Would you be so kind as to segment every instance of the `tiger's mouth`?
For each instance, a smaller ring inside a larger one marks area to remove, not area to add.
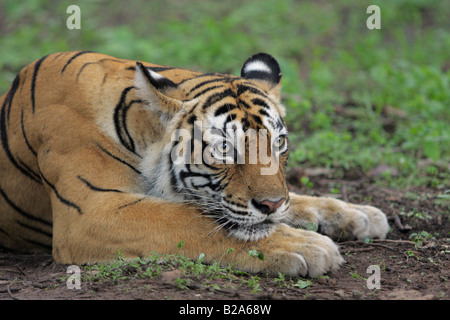
[[[249,209],[242,211],[240,215],[237,215],[235,211],[225,206],[218,210],[209,211],[208,213],[214,218],[217,224],[214,230],[218,230],[223,229],[227,232],[229,236],[240,240],[249,241],[255,241],[270,236],[275,230],[277,225],[282,222],[288,211],[290,205],[288,205],[278,213],[270,215],[256,215]]]
[[[268,215],[254,213],[249,207],[243,208],[233,208],[221,195],[211,195],[208,197],[200,196],[197,194],[189,193],[189,196],[185,195],[185,199],[199,207],[205,217],[213,218],[215,224],[211,226],[210,235],[221,230],[225,230],[230,237],[245,241],[255,241],[270,236],[275,230],[277,225],[285,220],[290,207],[289,200],[286,203],[278,212]]]

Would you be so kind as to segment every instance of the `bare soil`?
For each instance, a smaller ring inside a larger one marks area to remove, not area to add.
[[[155,278],[138,279],[133,277],[119,281],[82,281],[80,289],[68,289],[66,283],[68,266],[55,263],[50,254],[25,255],[0,249],[0,300],[39,300],[46,299],[81,300],[85,299],[104,300],[225,300],[292,300],[315,299],[338,300],[448,300],[450,296],[449,286],[450,272],[450,227],[448,203],[444,203],[435,196],[440,193],[436,188],[428,187],[412,188],[406,191],[375,186],[373,177],[349,173],[339,181],[328,177],[326,170],[313,171],[292,170],[288,177],[291,188],[299,192],[321,196],[334,196],[347,201],[377,206],[387,214],[392,230],[386,240],[369,242],[359,241],[340,242],[340,250],[346,261],[336,273],[314,279],[304,288],[294,285],[298,278],[274,282],[274,278],[260,273],[257,289],[248,285],[249,275],[243,275],[241,280],[210,280],[201,276],[194,278],[183,288],[176,280],[183,277],[183,273],[177,268],[164,272]],[[369,289],[367,284],[372,282],[372,273],[366,271],[372,264],[380,267],[380,289]],[[300,176],[308,176],[312,186],[306,187],[300,183]],[[421,244],[413,234],[420,234],[424,230],[428,234]]]

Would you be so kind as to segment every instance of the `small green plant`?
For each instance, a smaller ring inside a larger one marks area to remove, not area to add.
[[[313,187],[313,184],[307,176],[302,176],[300,180],[301,184],[303,185],[309,189]]]
[[[192,283],[192,279],[187,278],[183,278],[179,277],[175,279],[175,283],[179,289],[183,290],[187,290],[191,284]]]
[[[286,279],[284,274],[279,272],[277,277],[273,279],[273,283],[279,286],[280,287],[286,287],[287,285]]]
[[[359,279],[361,277],[356,270],[354,271],[350,271],[350,276],[351,274],[352,279]]]
[[[294,284],[291,285],[294,287],[298,287],[296,288],[304,289],[312,285],[312,281],[307,279],[303,279],[299,278]]]
[[[307,279],[299,278],[298,277],[296,282],[291,278],[286,280],[286,276],[282,273],[278,273],[278,277],[277,277],[273,279],[273,283],[277,285],[281,288],[287,288],[294,287],[302,289],[304,289],[312,285],[312,281]]]
[[[434,238],[432,234],[426,231],[423,231],[419,233],[413,233],[410,235],[410,239],[415,243],[415,247],[417,248],[422,247],[425,241],[430,240]]]
[[[431,216],[428,214],[424,212],[419,212],[415,207],[412,211],[407,214],[408,217],[412,217],[423,220],[427,220],[431,219]]]
[[[258,293],[262,291],[262,289],[260,285],[260,282],[261,278],[257,276],[251,276],[246,280],[242,280],[242,284],[246,285],[250,288],[252,289],[252,293]]]
[[[184,241],[180,241],[177,245],[177,250],[176,255],[178,255],[180,251],[184,244]]]
[[[259,252],[255,249],[251,250],[250,250],[248,254],[249,254],[250,257],[256,258],[262,261],[266,260],[265,259],[264,254],[261,252]]]

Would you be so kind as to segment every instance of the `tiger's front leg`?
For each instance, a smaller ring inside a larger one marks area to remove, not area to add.
[[[290,225],[309,229],[314,228],[318,231],[336,240],[351,239],[363,239],[367,237],[384,239],[389,231],[389,227],[386,216],[383,212],[374,207],[365,205],[357,205],[331,198],[327,198],[298,195],[294,193],[290,193],[291,204],[290,205],[290,214],[286,221]]]

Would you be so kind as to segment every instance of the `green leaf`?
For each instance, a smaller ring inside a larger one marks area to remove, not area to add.
[[[263,253],[259,252],[255,249],[249,251],[249,256],[252,256],[250,257],[261,259],[259,260],[264,261],[265,258]]]
[[[229,254],[234,251],[234,248],[229,248],[226,253],[227,254]]]
[[[292,285],[301,289],[307,288],[308,287],[312,285],[312,282],[310,280],[300,279],[294,284]]]

